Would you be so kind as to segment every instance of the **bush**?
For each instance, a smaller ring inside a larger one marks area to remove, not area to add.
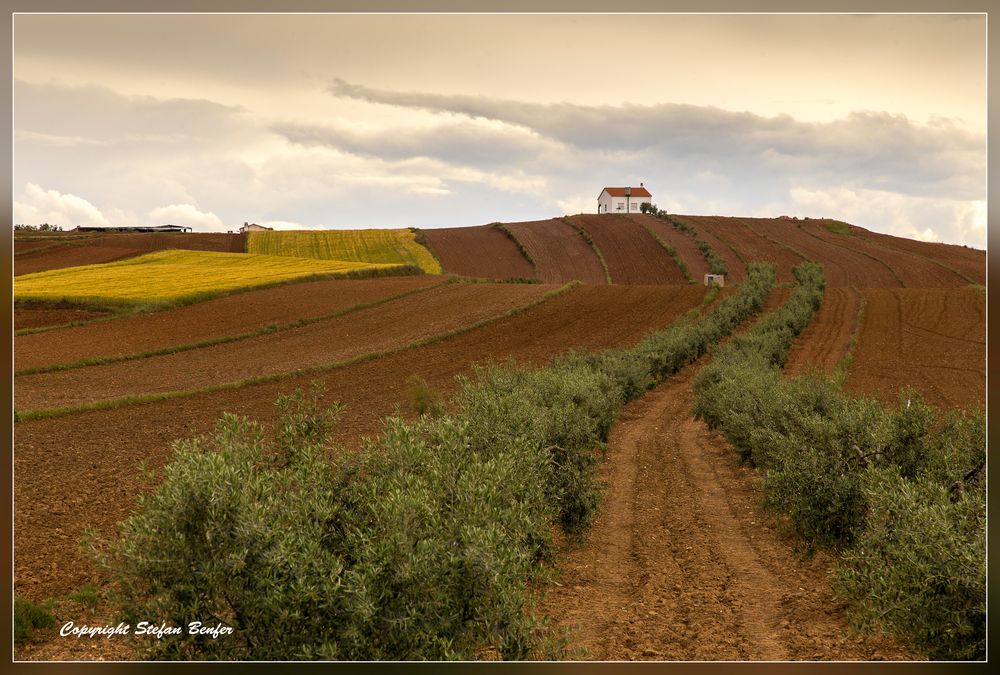
[[[464,424],[450,418],[423,419],[412,425],[390,418],[379,441],[332,464],[327,460],[327,437],[335,411],[314,408],[319,396],[301,395],[282,399],[276,442],[269,442],[261,425],[227,414],[212,435],[178,443],[161,486],[141,499],[139,512],[123,524],[120,539],[105,546],[101,559],[119,578],[118,597],[127,621],[155,616],[180,627],[191,621],[221,621],[235,628],[235,635],[218,639],[185,635],[152,646],[155,657],[174,658],[407,660],[469,658],[484,645],[495,644],[503,656],[524,658],[537,641],[525,613],[526,584],[539,560],[539,547],[548,540],[545,496],[540,487],[548,459],[523,445],[483,454],[471,448]]]
[[[893,469],[871,469],[866,476],[864,490],[870,506],[866,526],[856,545],[844,555],[839,567],[838,590],[852,601],[851,616],[855,627],[871,630],[886,630],[904,636],[932,659],[963,660],[985,659],[986,651],[986,533],[985,490],[977,489],[956,498],[937,482],[923,478],[911,481]]]

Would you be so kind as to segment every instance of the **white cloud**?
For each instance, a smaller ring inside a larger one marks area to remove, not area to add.
[[[155,224],[174,224],[192,227],[196,231],[222,231],[229,229],[218,216],[211,212],[202,212],[196,206],[189,204],[174,204],[156,208],[149,212],[148,217]]]
[[[48,223],[68,229],[78,226],[106,226],[110,224],[102,211],[85,199],[75,195],[61,193],[55,190],[46,190],[37,184],[28,182],[20,199],[13,202],[14,222],[34,225]]]
[[[566,198],[556,200],[556,206],[566,214],[570,215],[574,214],[596,212],[596,206],[597,200],[590,194],[577,194]]]

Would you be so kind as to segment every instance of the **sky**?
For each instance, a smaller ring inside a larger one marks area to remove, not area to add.
[[[282,229],[465,226],[595,212],[602,187],[645,184],[658,207],[675,214],[828,217],[899,236],[986,248],[986,18],[981,15],[400,14],[125,15],[18,15],[14,15],[13,162],[14,223],[62,225],[182,224],[200,231],[227,231],[250,221]]]

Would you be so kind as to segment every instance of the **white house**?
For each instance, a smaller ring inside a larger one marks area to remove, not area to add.
[[[652,194],[640,183],[640,187],[604,187],[598,199],[598,213],[639,213],[641,203],[652,203]]]

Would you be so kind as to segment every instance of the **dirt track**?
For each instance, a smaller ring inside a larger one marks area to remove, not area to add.
[[[537,266],[539,278],[545,283],[564,283],[574,280],[579,280],[587,284],[606,284],[605,272],[595,253],[578,232],[571,226],[559,219],[550,220],[507,223],[506,227],[511,231],[528,252]]]
[[[824,374],[831,374],[839,362],[846,355],[851,337],[855,328],[861,296],[859,290],[852,288],[827,288],[824,294],[823,303],[806,328],[793,342],[785,367],[786,374],[798,375],[812,369]]]
[[[535,271],[506,233],[488,225],[478,227],[430,228],[421,230],[431,248],[437,255],[446,273],[479,278],[502,279],[516,278],[529,279],[535,278]]]
[[[693,367],[628,405],[612,434],[602,476],[608,485],[604,509],[586,543],[567,552],[559,564],[561,585],[551,587],[542,609],[562,626],[575,626],[573,645],[587,647],[593,660],[843,660],[906,659],[905,651],[886,640],[848,636],[843,603],[830,596],[823,558],[801,561],[774,523],[758,515],[753,473],[739,466],[724,440],[691,418]]]
[[[284,373],[400,347],[411,342],[465,326],[529,303],[556,287],[537,284],[447,284],[373,307],[300,327],[230,343],[136,360],[18,377],[14,392],[15,407],[20,411],[76,405],[126,396],[201,388],[263,375]]]
[[[866,306],[864,323],[845,386],[852,393],[871,395],[893,404],[897,403],[899,390],[908,385],[913,387],[932,405],[946,407],[965,407],[985,404],[986,349],[985,336],[985,292],[964,289],[865,289]]]
[[[360,436],[378,433],[381,419],[399,405],[408,411],[406,377],[415,373],[443,392],[453,391],[455,375],[469,372],[472,362],[509,359],[538,365],[574,347],[593,349],[630,345],[700,302],[705,288],[686,285],[680,288],[663,286],[582,286],[520,314],[439,342],[326,373],[116,410],[96,411],[60,418],[18,423],[15,429],[14,474],[14,521],[15,583],[17,594],[37,601],[72,590],[90,581],[98,581],[95,570],[77,544],[83,528],[92,526],[107,535],[127,516],[144,486],[135,469],[140,460],[157,469],[169,459],[172,440],[210,431],[224,410],[266,421],[273,419],[273,402],[278,395],[308,386],[316,378],[328,384],[327,402],[340,401],[347,405],[338,425],[336,437],[349,447],[356,447]]]
[[[629,217],[615,214],[571,216],[568,220],[575,225],[582,226],[592,238],[604,258],[613,284],[683,284],[687,282],[680,269],[663,247],[643,228]]]
[[[440,277],[415,276],[359,280],[343,279],[296,283],[219,297],[184,307],[130,316],[107,322],[16,337],[14,347],[15,370],[77,361],[81,359],[143,352],[248,332],[270,325],[279,325],[333,313],[360,304],[440,283]]]

